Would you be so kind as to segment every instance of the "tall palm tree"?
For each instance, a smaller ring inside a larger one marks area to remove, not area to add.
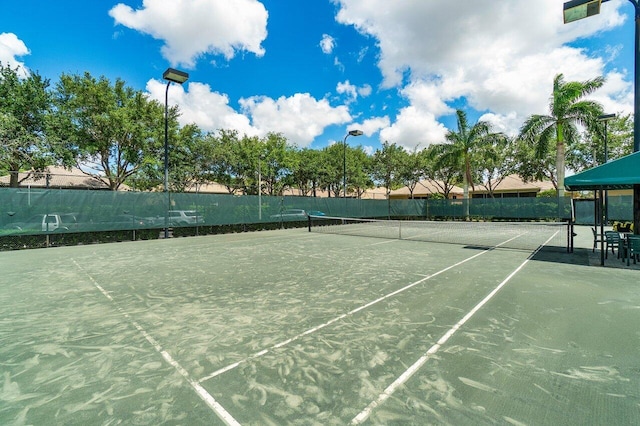
[[[436,167],[455,166],[459,168],[463,181],[464,199],[469,199],[469,186],[474,187],[474,173],[473,160],[475,155],[483,151],[483,148],[491,144],[493,138],[502,136],[496,133],[492,133],[490,124],[481,120],[471,127],[468,122],[466,113],[461,110],[456,110],[458,131],[449,130],[446,137],[448,144],[435,145],[433,148],[434,153],[438,159]]]
[[[565,157],[566,146],[577,141],[579,136],[578,125],[591,129],[594,125],[598,116],[602,113],[602,106],[597,102],[583,99],[603,85],[605,80],[601,77],[581,82],[565,82],[563,74],[558,74],[554,79],[552,95],[550,99],[549,115],[533,115],[526,120],[520,131],[520,138],[534,145],[537,157],[542,158],[547,150],[551,148],[551,143],[555,144],[556,153],[557,186],[559,198],[564,195]]]

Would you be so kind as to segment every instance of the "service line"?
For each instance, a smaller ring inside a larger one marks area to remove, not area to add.
[[[209,380],[236,368],[241,365],[247,362],[263,356],[271,351],[282,347],[329,326],[343,319],[353,315],[361,311],[412,288],[428,280],[457,267],[509,242],[518,237],[518,235],[505,241],[493,247],[484,250],[474,255],[460,261],[441,270],[412,283],[361,306],[319,325],[305,331],[281,342],[251,355],[246,358],[215,371],[200,379],[199,383]]]
[[[510,274],[493,290],[458,322],[450,329],[422,356],[380,394],[377,399],[372,402],[363,410],[358,415],[352,419],[351,424],[356,425],[360,424],[367,420],[374,409],[384,403],[397,389],[408,381],[428,360],[432,356],[437,353],[442,346],[472,317],[508,283],[555,235],[555,234],[540,246],[518,267]]]

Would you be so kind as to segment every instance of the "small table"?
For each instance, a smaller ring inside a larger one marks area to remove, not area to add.
[[[628,231],[619,231],[620,236],[621,238],[624,242],[621,248],[623,256],[622,255],[622,259],[623,263],[626,257],[628,267],[630,264],[629,246],[629,235],[633,234],[632,232]]]

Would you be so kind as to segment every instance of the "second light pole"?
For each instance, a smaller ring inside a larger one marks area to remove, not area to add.
[[[607,144],[608,140],[608,133],[607,122],[616,118],[616,114],[603,114],[598,117],[597,121],[604,123],[604,135],[603,139],[604,145],[604,164],[608,163],[608,148]],[[604,192],[605,196],[604,221],[605,225],[608,224],[608,192],[606,189]]]
[[[187,81],[189,77],[188,73],[178,70],[169,67],[163,74],[163,79],[167,81],[165,93],[165,106],[164,123],[165,127],[164,132],[164,192],[168,194],[168,177],[169,173],[168,160],[168,93],[169,87],[172,82],[182,84]],[[168,219],[168,211],[170,208],[169,200],[167,200],[167,207],[165,208],[164,239],[168,238],[169,234]]]
[[[351,136],[360,136],[364,133],[360,130],[351,130],[345,135],[343,143],[343,198],[346,198],[347,189],[346,180],[346,142],[348,137]]]

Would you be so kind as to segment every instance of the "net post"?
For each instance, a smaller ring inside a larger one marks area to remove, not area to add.
[[[308,232],[311,232],[311,215],[309,215],[307,216],[308,222]]]

